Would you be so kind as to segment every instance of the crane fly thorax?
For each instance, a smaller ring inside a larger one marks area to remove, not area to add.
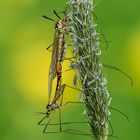
[[[65,19],[60,20],[56,21],[55,26],[55,31],[56,29],[55,36],[55,46],[54,44],[56,51],[56,57],[55,57],[57,62],[60,62],[61,63],[63,59],[65,52],[65,37],[67,25],[67,23]],[[58,69],[57,67],[56,70]]]
[[[56,21],[55,25],[55,29],[59,31],[59,33],[64,33],[62,34],[66,33],[66,29],[67,23],[65,19],[61,20]]]

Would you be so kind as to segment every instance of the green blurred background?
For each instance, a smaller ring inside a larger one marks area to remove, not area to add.
[[[85,139],[90,140],[90,137],[77,136],[61,133],[62,134],[44,135],[42,132],[43,127],[37,126],[37,122],[44,116],[35,116],[34,111],[44,111],[47,99],[47,77],[51,53],[46,51],[45,48],[51,44],[53,40],[54,24],[53,22],[43,19],[41,14],[50,14],[55,9],[63,9],[67,0],[7,0],[0,2],[0,140],[38,140],[55,139],[60,140],[67,139]],[[109,0],[102,0],[95,8],[95,13],[98,18],[98,27],[108,40],[111,40],[108,50],[103,49],[103,63],[116,66],[132,76],[134,81],[134,86],[131,87],[129,80],[118,72],[106,69],[105,71],[108,81],[108,87],[112,100],[111,106],[120,110],[128,115],[130,122],[127,122],[125,118],[116,112],[112,111],[111,120],[115,133],[119,140],[136,140],[140,139],[139,133],[140,129],[140,53],[140,0],[119,0],[115,1]],[[84,116],[80,112],[80,107],[73,106],[69,107],[66,107],[63,112],[63,117],[69,117],[73,119],[80,119]],[[72,82],[73,72],[64,72],[64,77],[63,81],[71,84]],[[76,97],[72,97],[67,96],[67,100],[74,100],[78,97],[76,93]],[[75,91],[67,88],[66,93],[73,92],[75,96]],[[64,69],[68,68],[69,63],[68,62],[64,64]],[[110,140],[115,139],[110,137]]]

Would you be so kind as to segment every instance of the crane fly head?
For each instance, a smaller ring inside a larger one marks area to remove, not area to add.
[[[55,25],[55,29],[59,31],[61,33],[65,33],[66,31],[67,23],[67,19],[65,18],[63,19],[59,19],[61,20],[56,21]]]

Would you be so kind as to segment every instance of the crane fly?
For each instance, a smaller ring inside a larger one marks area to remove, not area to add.
[[[45,119],[50,117],[50,115],[56,111],[57,108],[59,111],[60,130],[61,131],[62,131],[61,124],[65,124],[66,123],[61,123],[61,113],[60,111],[63,106],[69,103],[78,103],[76,102],[67,102],[63,104],[63,93],[66,86],[73,89],[78,90],[78,89],[72,87],[65,84],[62,84],[62,63],[64,59],[65,53],[66,45],[65,41],[66,39],[65,35],[69,33],[70,29],[68,29],[67,22],[67,17],[61,19],[58,14],[54,11],[54,14],[60,19],[56,21],[51,18],[47,17],[48,16],[43,16],[43,17],[52,21],[55,21],[55,28],[54,39],[53,44],[48,47],[47,49],[49,49],[52,45],[52,52],[51,61],[49,69],[48,82],[48,102],[46,106],[46,111],[45,113],[41,112],[40,113],[45,115],[43,119],[41,119],[38,123],[38,125],[42,125],[41,124]],[[52,83],[56,76],[57,78],[57,82],[54,96],[51,102],[52,90]],[[45,129],[46,130],[48,125],[49,125],[51,118],[46,125],[45,123],[45,128],[44,127],[43,133],[45,133]],[[74,123],[78,123],[80,122],[76,122]],[[63,131],[64,132],[68,130]],[[59,101],[60,99],[60,103]],[[83,123],[85,123],[84,121]],[[68,124],[67,122],[66,124]]]
[[[54,11],[54,14],[60,19],[56,21],[51,18],[47,17],[48,16],[43,16],[43,17],[52,21],[55,21],[55,28],[54,39],[53,44],[46,49],[48,49],[52,46],[52,52],[51,61],[49,69],[48,82],[48,102],[46,106],[46,112],[42,113],[44,112],[40,113],[45,115],[44,118],[39,121],[38,124],[39,125],[47,118],[49,118],[52,113],[56,111],[57,108],[59,111],[60,130],[61,131],[62,131],[61,124],[69,124],[67,123],[61,123],[61,117],[60,110],[63,105],[65,105],[66,104],[62,104],[63,100],[63,94],[64,90],[67,85],[66,84],[62,84],[62,63],[64,59],[66,46],[65,39],[66,41],[66,37],[65,37],[68,32],[67,27],[67,17],[61,19],[58,14]],[[52,90],[52,85],[53,81],[57,76],[57,82],[54,96],[52,100],[51,102]],[[50,122],[51,118],[46,125],[45,123],[45,129],[44,127],[43,133],[45,133],[45,131]],[[68,131],[63,131],[73,134],[79,134],[81,135],[83,133],[75,133]],[[78,122],[71,122],[74,123],[80,123]],[[79,122],[82,123],[88,123],[86,122]],[[120,113],[124,115],[124,114],[119,111]],[[60,102],[57,101],[60,99]],[[71,88],[73,87],[67,86]],[[76,102],[72,102],[70,103],[74,103]],[[93,134],[89,134],[87,135],[91,135]],[[74,88],[75,89],[77,90],[78,89]],[[112,127],[111,129],[113,130]],[[85,132],[84,135],[86,134]]]
[[[50,103],[50,99],[52,90],[52,83],[55,77],[57,76],[57,85],[56,90],[58,90],[58,88],[61,84],[62,78],[62,64],[65,52],[66,45],[65,42],[65,35],[66,31],[65,33],[66,23],[66,19],[61,20],[61,19],[57,21],[56,20],[55,26],[55,30],[54,41],[52,47],[53,45],[52,51],[52,55],[51,62],[49,70],[49,74],[48,78],[49,76],[48,83],[49,81],[48,88],[48,104]]]
[[[52,52],[51,61],[49,69],[48,82],[48,102],[46,108],[46,112],[41,114],[45,114],[45,117],[37,124],[40,125],[42,121],[46,118],[49,118],[50,114],[51,114],[57,110],[55,109],[59,109],[60,110],[61,105],[62,107],[63,93],[63,92],[65,88],[66,84],[62,84],[62,63],[64,59],[65,51],[66,47],[65,38],[67,31],[66,32],[67,24],[67,19],[66,17],[62,19],[59,16],[55,11],[53,11],[55,15],[60,19],[56,21],[46,16],[42,16],[45,18],[50,20],[55,21],[55,27],[54,40],[52,45]],[[57,78],[57,82],[54,96],[51,102],[52,90],[52,83],[56,76]],[[47,123],[43,131],[44,133],[47,127]],[[58,101],[61,97],[60,103],[58,103]],[[48,49],[50,46],[47,48]],[[49,121],[48,122],[49,124]]]

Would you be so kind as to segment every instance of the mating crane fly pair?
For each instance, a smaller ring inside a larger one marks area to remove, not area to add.
[[[91,135],[93,134],[88,134],[84,132],[84,133],[80,131],[73,132],[69,132],[72,130],[66,130],[62,131],[62,129],[61,125],[64,124],[70,124],[68,123],[62,123],[61,120],[61,109],[64,105],[68,103],[68,102],[65,103],[63,103],[63,93],[66,86],[77,90],[79,90],[75,88],[62,83],[62,64],[65,57],[66,43],[66,36],[70,31],[69,27],[68,26],[68,18],[65,14],[65,16],[62,20],[60,17],[56,12],[57,11],[53,11],[56,16],[57,16],[59,20],[56,21],[53,19],[43,15],[43,17],[47,19],[55,22],[55,31],[53,44],[48,47],[47,50],[52,46],[52,56],[50,65],[49,69],[48,82],[48,102],[46,106],[46,112],[37,112],[46,116],[38,122],[38,125],[42,125],[41,124],[45,119],[50,117],[50,115],[58,109],[59,111],[59,119],[60,131],[63,132],[67,132],[73,134]],[[51,102],[52,90],[52,85],[53,81],[57,76],[57,82],[54,96],[52,100]],[[110,65],[105,65],[105,67],[111,68],[116,70],[122,73],[126,76],[131,80],[133,80],[129,76],[120,70],[115,67],[111,67]],[[50,133],[48,132],[46,132],[47,127],[49,124],[51,120],[50,118],[46,125],[45,126],[43,132],[44,133]],[[109,107],[109,108],[114,110],[120,113],[126,117],[128,120],[128,117],[123,113],[116,109]],[[112,132],[114,132],[109,120],[107,118],[107,121],[109,121],[109,125],[111,126]],[[86,122],[70,122],[73,123],[88,123]],[[70,103],[83,103],[81,102],[69,102]],[[65,11],[64,13],[63,11],[64,15],[67,9],[67,7]],[[101,135],[105,135],[103,134],[98,134]],[[49,132],[51,133],[53,133],[53,132]],[[80,89],[79,91],[81,91]],[[56,125],[55,123],[54,125]],[[113,136],[112,134],[111,136]]]
[[[62,94],[65,87],[65,85],[61,85],[62,81],[62,64],[65,52],[66,47],[65,40],[65,36],[66,32],[67,22],[66,18],[62,19],[58,16],[58,15],[54,10],[55,15],[59,18],[59,20],[55,22],[55,28],[54,41],[52,45],[50,46],[54,46],[52,48],[52,55],[51,62],[49,70],[49,76],[48,83],[49,81],[48,88],[48,103],[47,107],[46,107],[48,111],[47,111],[46,115],[49,116],[50,112],[54,110],[56,109],[54,108],[58,108],[57,101],[60,97]],[[52,83],[54,79],[57,75],[57,83],[55,93],[55,95],[52,102],[50,102],[50,100],[52,89]],[[49,18],[45,16],[42,17],[55,21],[54,20]],[[49,49],[50,45],[49,47],[46,49]],[[61,90],[61,94],[60,92]]]
[[[61,126],[61,115],[60,110],[63,105],[62,103],[63,101],[63,94],[66,84],[62,84],[62,63],[64,59],[65,51],[66,47],[65,38],[67,37],[65,37],[68,32],[67,29],[67,19],[66,15],[65,18],[61,19],[58,14],[54,11],[53,11],[55,15],[60,19],[56,21],[51,18],[50,18],[46,16],[42,16],[45,18],[52,21],[55,21],[55,31],[53,44],[48,47],[47,50],[52,46],[52,56],[49,70],[48,81],[48,102],[46,107],[46,111],[45,113],[41,112],[40,113],[45,115],[45,116],[38,124],[39,126],[44,119],[45,121],[45,118],[49,118],[50,114],[51,114],[57,110],[55,109],[59,109],[59,113],[60,127],[60,131],[62,131]],[[57,78],[57,82],[54,96],[52,100],[53,101],[50,101],[52,94],[52,83],[56,76]],[[43,132],[44,134],[46,129],[49,124],[50,120],[49,120],[47,124],[46,124],[44,129]],[[60,103],[58,103],[58,100],[60,100]]]

